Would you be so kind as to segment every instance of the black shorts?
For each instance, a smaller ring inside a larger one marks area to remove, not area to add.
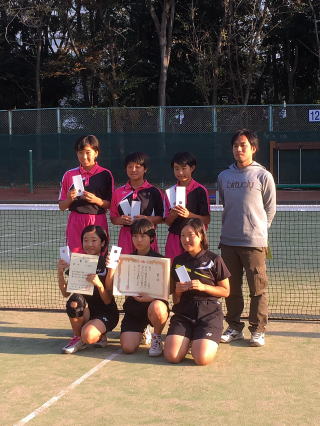
[[[133,297],[128,297],[123,305],[124,313],[124,317],[121,324],[121,332],[136,332],[143,333],[148,324],[152,325],[148,317],[148,308],[152,302],[139,302],[132,298]],[[169,314],[169,306],[167,301],[162,301],[167,305],[168,312]]]
[[[98,319],[99,320],[104,324],[106,328],[106,332],[112,331],[117,325],[119,320],[119,313],[118,309],[109,309],[108,311],[102,312],[96,312],[90,313],[90,320]]]
[[[222,311],[221,305],[218,300],[193,300],[177,304],[172,308],[175,314],[171,319],[167,335],[174,335],[185,336],[191,340],[204,339],[212,340],[219,344],[223,329],[223,321],[224,317]]]

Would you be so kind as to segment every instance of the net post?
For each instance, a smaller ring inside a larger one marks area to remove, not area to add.
[[[29,192],[32,193],[34,192],[33,187],[33,152],[30,148],[29,153]]]

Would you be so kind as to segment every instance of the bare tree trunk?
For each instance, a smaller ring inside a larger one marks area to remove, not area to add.
[[[153,4],[150,5],[150,13],[155,25],[156,30],[158,35],[160,50],[160,55],[161,65],[159,82],[158,95],[158,101],[160,106],[166,106],[166,92],[167,76],[171,53],[172,45],[172,33],[174,20],[175,10],[175,0],[163,0],[161,20],[161,24],[160,22],[154,8]]]
[[[42,42],[42,29],[38,29],[37,34],[37,38],[36,53],[37,51],[36,58],[36,72],[35,76],[36,96],[36,108],[40,109],[42,105],[41,94],[41,83],[40,78],[41,62]]]

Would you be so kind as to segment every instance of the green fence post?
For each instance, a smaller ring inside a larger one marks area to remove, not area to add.
[[[269,105],[268,110],[268,118],[269,132],[272,132],[273,130],[273,114],[272,105]]]
[[[31,149],[29,151],[29,185],[30,193],[33,193],[33,153]]]
[[[217,111],[216,106],[213,106],[212,111],[212,120],[213,132],[216,133],[217,131]]]
[[[107,108],[107,133],[111,133],[111,113],[110,108]]]
[[[164,108],[165,107],[161,106],[159,108],[159,131],[160,133],[164,133],[165,129],[164,118]]]

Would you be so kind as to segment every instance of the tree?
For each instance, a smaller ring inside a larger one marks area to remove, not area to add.
[[[160,106],[166,106],[166,90],[168,71],[171,56],[172,46],[172,36],[175,13],[175,0],[161,0],[159,5],[161,9],[161,19],[158,18],[155,6],[156,1],[152,0],[149,3],[150,13],[153,20],[158,37],[160,50],[160,72],[158,92],[158,101]]]

